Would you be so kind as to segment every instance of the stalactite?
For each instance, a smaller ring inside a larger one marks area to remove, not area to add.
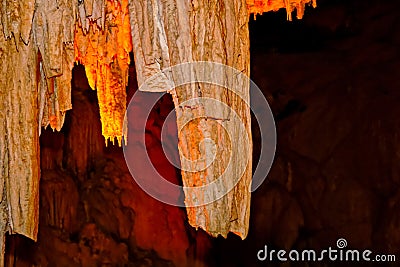
[[[296,8],[297,12],[297,18],[299,19],[303,18],[305,5],[312,2],[313,7],[316,7],[316,0],[246,0],[249,14],[256,14],[254,15],[260,14],[271,11],[276,11],[282,8],[286,8],[287,14],[287,18],[290,22],[292,19],[292,13]]]
[[[97,89],[97,93],[99,104],[103,135],[106,139],[106,144],[109,138],[113,143],[116,137],[121,146],[122,137],[126,142],[127,130],[123,126],[126,107],[126,88],[128,79],[129,53],[132,49],[128,9],[128,0],[121,1],[107,0],[105,10],[100,10],[101,4],[96,1],[78,7],[81,27],[76,29],[75,36],[75,59],[84,65],[89,83],[92,89]],[[86,5],[93,7],[88,12],[86,9]]]
[[[74,62],[72,45],[73,37],[72,24],[75,20],[74,7],[71,1],[27,0],[22,1],[8,0],[2,0],[0,8],[0,78],[0,128],[0,227],[0,235],[4,236],[5,232],[22,234],[36,241],[38,228],[39,168],[39,142],[40,126],[50,124],[53,129],[60,129],[64,120],[65,111],[71,108],[71,70]]]
[[[1,210],[0,235],[4,235],[5,231],[22,234],[36,241],[38,226],[39,153],[38,131],[37,80],[37,51],[30,37],[32,19],[35,1],[2,1],[1,12],[0,37],[0,144],[0,174]]]
[[[53,130],[60,131],[64,121],[66,111],[72,108],[71,97],[71,83],[72,75],[71,73],[74,62],[73,51],[74,23],[76,15],[76,6],[70,1],[65,0],[61,1],[37,0],[35,4],[36,8],[32,27],[33,39],[40,53],[40,61],[39,100],[39,135],[42,126],[47,127],[49,124]]]
[[[250,197],[249,187],[251,179],[251,139],[246,145],[234,129],[240,127],[226,112],[219,109],[215,110],[226,117],[219,119],[207,119],[212,105],[199,102],[181,106],[183,102],[200,97],[216,99],[224,103],[240,116],[244,128],[249,137],[250,129],[250,118],[249,107],[243,103],[249,99],[249,84],[243,83],[241,87],[243,99],[231,92],[212,85],[199,83],[181,86],[170,91],[175,103],[179,133],[179,148],[181,160],[183,184],[188,187],[202,186],[215,180],[224,173],[229,158],[238,166],[244,166],[243,175],[234,169],[227,174],[229,185],[239,175],[241,179],[233,189],[220,199],[206,205],[194,207],[200,201],[226,191],[228,185],[218,184],[215,188],[194,194],[191,190],[185,190],[185,201],[190,224],[196,228],[201,227],[214,236],[221,235],[226,237],[229,232],[234,232],[243,238],[247,235],[249,219]],[[239,70],[249,76],[249,54],[248,15],[245,0],[207,1],[199,0],[189,3],[171,0],[161,2],[144,0],[130,1],[131,27],[137,77],[140,86],[153,75],[168,67],[185,62],[207,61],[221,63]],[[171,79],[166,76],[158,81],[146,90],[161,91],[171,89],[167,86],[177,81],[176,77]],[[204,141],[205,137],[213,140],[217,146],[216,158],[209,168],[199,171],[210,159],[213,148]],[[241,154],[233,155],[233,145],[240,148]],[[220,77],[226,77],[225,82],[232,78],[223,71]],[[189,161],[194,159],[201,159],[194,164]],[[188,123],[188,118],[195,118]]]
[[[125,88],[127,81],[129,58],[128,54],[131,49],[129,18],[127,10],[128,1],[85,1],[83,19],[81,1],[23,0],[25,1],[3,0],[0,3],[0,72],[2,78],[0,82],[0,169],[0,239],[3,240],[5,232],[19,233],[35,240],[37,236],[39,176],[39,137],[41,126],[50,126],[56,130],[60,130],[63,124],[66,111],[72,108],[71,99],[71,71],[75,60],[74,49],[75,27],[76,18],[80,15],[80,24],[87,30],[94,20],[107,33],[102,35],[97,32],[101,40],[99,47],[99,81],[97,87],[102,87],[98,92],[103,125],[103,133],[108,137],[121,139],[123,133],[122,127],[125,110]],[[79,53],[78,59],[83,59],[82,53]],[[1,248],[4,252],[4,241]],[[86,43],[79,43],[84,47]]]

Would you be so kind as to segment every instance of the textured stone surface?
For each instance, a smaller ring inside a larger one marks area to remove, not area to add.
[[[39,162],[38,107],[37,100],[38,98],[36,68],[38,61],[36,49],[32,42],[25,44],[20,37],[26,32],[30,31],[31,24],[27,25],[25,20],[31,18],[33,10],[20,5],[16,1],[8,4],[14,5],[7,24],[3,21],[0,25],[0,106],[1,113],[0,118],[0,210],[1,217],[0,226],[0,240],[2,240],[5,232],[18,233],[25,235],[35,240],[37,235],[39,188],[39,179],[40,175]],[[10,34],[14,34],[15,38],[7,38]],[[1,14],[6,11],[2,5]],[[1,19],[5,19],[2,15]]]
[[[225,237],[231,231],[244,239],[248,232],[250,212],[250,195],[252,146],[250,129],[249,86],[248,80],[240,77],[238,73],[248,76],[250,67],[248,20],[246,1],[242,0],[214,1],[197,0],[190,2],[170,0],[162,2],[132,1],[129,6],[130,12],[133,51],[140,91],[161,92],[166,91],[172,95],[176,109],[176,117],[179,139],[178,146],[182,172],[181,172],[184,189],[185,204],[190,225],[196,228],[201,228],[214,237],[221,235]],[[222,71],[215,71],[207,65],[200,67],[189,73],[190,67],[186,66],[178,70],[167,70],[177,64],[198,62],[205,61],[227,65]],[[207,77],[218,76],[219,84],[214,77],[209,84],[201,80],[202,72]],[[189,83],[184,77],[195,77],[201,81],[194,84],[193,78]],[[237,73],[231,75],[229,67],[235,69]],[[152,77],[154,82],[144,82]],[[159,74],[157,79],[153,79],[154,74]]]
[[[309,11],[301,22],[285,23],[285,11],[256,17],[256,23],[251,22],[252,48],[252,76],[270,101],[278,126],[278,151],[267,181],[253,194],[249,236],[243,241],[231,234],[227,239],[217,238],[211,241],[203,231],[196,232],[186,223],[185,211],[160,204],[143,193],[127,174],[120,149],[104,147],[95,94],[81,76],[84,72],[75,73],[73,104],[77,112],[66,117],[66,128],[59,133],[43,132],[41,139],[41,156],[44,190],[51,189],[59,195],[46,198],[62,203],[64,196],[71,204],[57,212],[58,218],[66,218],[68,229],[60,229],[50,211],[42,211],[39,227],[39,244],[18,238],[8,239],[7,266],[30,266],[34,263],[43,266],[118,266],[118,262],[130,266],[179,266],[182,255],[187,255],[188,267],[194,262],[208,266],[282,266],[257,262],[256,253],[266,244],[271,248],[324,248],[334,245],[339,236],[346,238],[350,247],[362,249],[367,248],[380,253],[400,253],[399,128],[399,58],[397,52],[400,41],[394,30],[400,27],[396,1],[348,2],[321,0],[317,9]],[[160,152],[158,128],[161,122],[153,116],[147,132],[149,146],[155,155]],[[162,119],[170,111],[173,104],[169,98],[157,109]],[[156,159],[171,175],[167,178],[176,181],[180,178],[172,174],[170,165],[161,158]],[[65,180],[67,194],[53,190],[61,180]],[[79,194],[75,222],[72,218],[75,192]],[[85,124],[72,123],[73,118],[78,119],[82,113],[86,116]],[[328,263],[313,266],[357,266],[353,264]],[[258,134],[255,128],[253,134],[256,152]],[[307,266],[302,263],[283,266]],[[105,205],[101,204],[104,199],[110,200]],[[206,256],[210,261],[204,264]],[[177,135],[172,129],[171,136]],[[376,266],[364,264],[358,266]]]

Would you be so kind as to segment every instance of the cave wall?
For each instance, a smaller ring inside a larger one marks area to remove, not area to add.
[[[214,245],[215,256],[218,266],[378,266],[376,262],[275,263],[259,262],[255,254],[266,245],[271,249],[325,249],[330,246],[335,248],[337,239],[345,237],[351,249],[371,249],[374,253],[395,254],[397,259],[400,252],[399,183],[400,168],[399,119],[400,84],[398,78],[400,74],[399,39],[400,21],[396,9],[397,1],[354,1],[350,3],[342,1],[319,1],[318,8],[308,13],[301,21],[281,22],[284,12],[260,16],[250,24],[252,51],[252,78],[263,90],[271,106],[277,125],[277,150],[274,163],[266,181],[252,196],[252,205],[249,237],[243,242],[231,237],[226,240],[218,239]],[[257,127],[253,127],[253,139],[256,144],[259,139]],[[380,263],[379,266],[398,266],[397,263]],[[259,149],[255,146],[255,156]]]

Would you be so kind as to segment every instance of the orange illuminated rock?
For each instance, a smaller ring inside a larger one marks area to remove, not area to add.
[[[128,8],[128,0],[116,1],[109,0],[106,2],[104,25],[100,22],[101,18],[93,18],[87,14],[83,14],[79,6],[78,11],[80,18],[80,23],[75,32],[75,59],[84,65],[89,84],[92,89],[97,89],[97,93],[100,111],[100,116],[102,124],[102,133],[107,142],[109,140],[113,142],[117,139],[120,146],[123,136],[126,143],[127,130],[123,126],[126,107],[126,89],[128,78],[128,67],[130,62],[129,53],[132,49]],[[101,11],[94,10],[98,7],[93,6],[92,14],[101,14]]]
[[[212,70],[208,64],[200,66],[195,63],[202,62],[210,62],[221,63],[235,69],[249,77],[250,57],[248,23],[248,13],[245,0],[229,0],[215,1],[195,0],[189,5],[184,1],[173,0],[163,1],[130,0],[130,14],[134,56],[139,89],[153,92],[168,91],[172,96],[176,110],[179,141],[178,146],[181,163],[182,184],[185,197],[184,201],[190,225],[197,229],[201,228],[213,236],[227,236],[229,232],[234,232],[242,238],[247,237],[250,212],[250,206],[251,160],[250,112],[249,107],[249,83],[240,79],[235,79],[237,91],[228,90],[215,84],[201,82],[194,84],[181,83],[182,76],[191,75],[195,72],[212,74],[223,80],[221,84],[229,84],[233,82],[229,67],[218,73]],[[191,63],[173,70],[171,75],[165,69],[183,63]],[[146,83],[146,80],[161,72],[160,78]],[[186,71],[196,66],[200,68],[188,75]],[[180,85],[171,89],[169,84]]]
[[[286,8],[287,12],[287,19],[292,20],[291,12],[295,10],[293,9],[297,9],[297,18],[301,19],[303,17],[305,5],[312,2],[313,7],[316,7],[316,0],[246,0],[249,14],[256,14],[254,15],[260,14],[271,11],[276,11],[282,8]]]

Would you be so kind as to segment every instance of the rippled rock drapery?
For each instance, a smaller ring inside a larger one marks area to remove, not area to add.
[[[39,144],[38,139],[41,131],[41,127],[50,125],[53,130],[60,130],[63,125],[66,111],[72,108],[71,97],[71,72],[74,62],[74,41],[77,15],[82,13],[82,6],[76,1],[61,1],[39,0],[9,1],[5,0],[1,2],[0,15],[0,61],[1,65],[0,98],[0,107],[3,112],[0,116],[0,184],[1,216],[0,231],[2,235],[6,232],[19,233],[35,240],[37,235],[39,168]],[[128,31],[123,34],[112,34],[120,43],[124,43],[125,53],[118,53],[118,58],[122,63],[116,65],[110,70],[113,84],[122,84],[120,91],[122,95],[119,102],[112,99],[117,90],[99,96],[101,102],[118,108],[109,109],[107,115],[111,116],[117,112],[121,115],[119,119],[114,117],[106,121],[114,120],[122,126],[125,109],[125,87],[127,80],[128,56],[130,40],[128,17],[123,16],[126,12],[117,18],[125,18],[125,27]],[[92,16],[100,20],[104,24],[113,23],[120,27],[122,21],[106,20],[104,11],[106,4],[113,7],[112,11],[121,11],[120,1],[92,1]],[[87,27],[87,16],[81,20],[81,26]],[[85,5],[88,14],[90,0]],[[122,136],[122,129],[118,128],[117,132]],[[110,52],[111,58],[115,55]],[[119,46],[113,48],[119,50]],[[103,11],[96,13],[99,9]],[[125,75],[116,75],[121,73]]]
[[[42,1],[38,0],[12,1],[3,0],[1,4],[0,13],[0,61],[1,65],[0,98],[0,159],[0,176],[1,212],[0,233],[2,237],[6,232],[22,234],[36,241],[38,229],[38,211],[40,166],[39,161],[39,138],[41,126],[46,126],[50,124],[53,129],[61,130],[66,110],[71,109],[71,71],[73,64],[72,50],[74,15],[74,5],[69,1]]]
[[[46,128],[49,124],[53,130],[60,131],[64,123],[66,111],[72,109],[71,96],[71,90],[72,68],[74,64],[73,50],[74,32],[74,25],[76,13],[76,6],[70,0],[59,1],[36,0],[35,4],[36,8],[34,15],[32,29],[33,41],[40,54],[40,67],[39,65],[40,78],[38,88],[39,96],[39,133],[40,135],[42,125]]]
[[[26,1],[24,6],[1,10],[2,14],[0,28],[0,135],[0,238],[3,246],[5,232],[18,233],[36,240],[37,234],[38,213],[39,161],[37,86],[36,67],[38,63],[37,53],[33,43],[29,37],[31,24],[27,24],[33,15],[33,1]],[[11,16],[5,17],[4,12],[12,11]]]
[[[251,156],[250,111],[247,105],[249,98],[249,84],[243,83],[240,87],[242,91],[238,92],[243,98],[229,90],[218,88],[218,86],[201,83],[185,85],[178,88],[169,88],[169,84],[178,83],[179,77],[175,76],[171,80],[167,76],[146,91],[169,91],[174,98],[179,132],[179,148],[182,167],[183,186],[193,187],[206,185],[218,179],[225,171],[230,160],[236,166],[241,166],[243,174],[235,168],[225,175],[229,177],[226,185],[219,184],[215,189],[196,192],[185,190],[185,203],[190,224],[196,228],[201,227],[214,236],[225,236],[232,231],[243,238],[247,236],[249,218],[250,198],[249,186],[251,181]],[[245,0],[228,1],[193,1],[189,3],[171,0],[163,2],[130,1],[130,14],[134,56],[139,88],[148,78],[166,68],[185,62],[209,61],[224,64],[249,75],[249,52],[248,15]],[[214,99],[226,104],[233,112],[218,108],[214,110],[223,117],[214,119],[210,118],[210,107],[200,101],[186,102],[201,97]],[[227,184],[233,183],[235,178],[240,179],[237,185],[219,200],[197,207],[192,206],[201,204],[202,200],[212,199],[219,192],[227,191]],[[234,129],[241,128],[232,119],[235,112],[239,115],[243,127],[249,140],[246,144]],[[204,141],[204,137],[212,139],[217,146],[217,158],[212,161],[213,146]],[[232,146],[238,146],[242,154],[232,155]],[[233,78],[223,71],[222,74],[227,76],[224,83]],[[208,168],[204,168],[208,162],[212,162]]]
[[[75,36],[75,56],[76,60],[83,64],[85,68],[89,83],[92,89],[97,89],[100,111],[100,116],[102,123],[102,133],[106,140],[106,144],[109,139],[113,143],[117,137],[118,145],[122,145],[122,139],[124,136],[126,144],[127,130],[123,127],[126,108],[126,88],[128,80],[128,69],[130,61],[129,53],[132,49],[129,20],[128,7],[128,0],[123,0],[119,1],[113,0],[86,1],[78,6],[80,28],[76,29]]]

